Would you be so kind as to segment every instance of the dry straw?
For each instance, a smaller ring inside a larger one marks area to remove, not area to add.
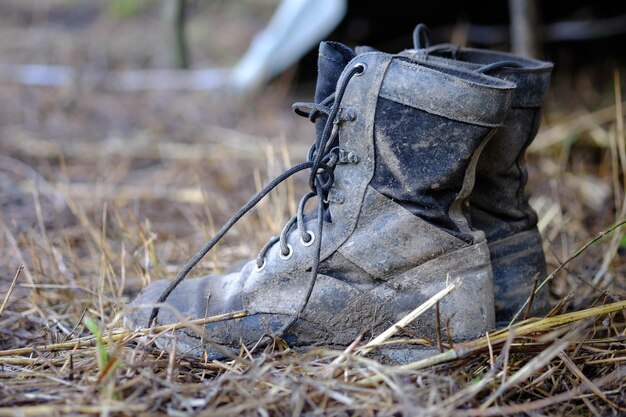
[[[554,308],[545,318],[528,318],[478,339],[450,346],[446,341],[421,339],[412,330],[410,322],[432,307],[458,285],[454,283],[377,337],[358,339],[342,352],[319,347],[306,352],[295,352],[278,339],[251,347],[242,346],[238,356],[220,362],[191,357],[173,347],[177,329],[185,327],[199,333],[207,322],[245,317],[246,311],[152,328],[128,331],[120,323],[129,297],[152,280],[169,277],[208,234],[232,207],[230,201],[197,188],[188,193],[175,182],[159,186],[164,179],[181,178],[188,188],[190,178],[211,178],[216,188],[236,199],[240,187],[227,181],[242,169],[236,165],[226,178],[205,170],[204,161],[235,160],[257,168],[267,163],[268,170],[257,178],[271,175],[288,161],[284,146],[267,146],[266,160],[257,160],[263,139],[216,128],[214,134],[223,138],[210,149],[200,144],[168,143],[166,155],[142,145],[125,152],[101,149],[93,143],[65,147],[76,165],[68,167],[55,148],[25,146],[26,140],[6,140],[0,167],[21,178],[18,191],[33,201],[33,222],[26,225],[2,224],[1,261],[6,278],[0,280],[0,416],[118,416],[159,415],[182,416],[409,415],[413,416],[592,415],[626,415],[626,303],[623,254],[624,169],[626,165],[621,99],[618,95],[615,106],[580,116],[581,122],[548,120],[534,148],[552,151],[532,162],[552,188],[543,194],[546,210],[538,209],[551,271],[537,287],[550,286]],[[233,260],[252,256],[259,242],[255,241],[281,224],[268,213],[296,194],[297,182],[279,198],[229,237],[230,241],[199,266],[198,273],[223,271]],[[579,194],[592,170],[614,195],[614,202],[599,202],[616,208],[594,213]],[[387,364],[378,357],[381,346],[432,350],[432,356],[405,364]],[[558,148],[571,135],[609,139],[592,142],[593,149],[603,156],[602,162],[591,166],[571,144]],[[45,184],[14,163],[20,156],[56,167],[62,174],[45,176]],[[149,161],[154,170],[153,183],[133,183],[134,161]],[[76,179],[90,176],[95,154],[116,169],[87,184]],[[140,205],[163,222],[147,221],[135,205]],[[573,171],[572,166],[584,166],[587,171]],[[256,152],[244,150],[254,142]]]

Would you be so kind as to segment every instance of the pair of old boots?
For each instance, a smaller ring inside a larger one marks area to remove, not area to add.
[[[545,262],[536,216],[524,194],[526,179],[524,153],[537,131],[553,65],[501,52],[442,45],[429,46],[425,26],[418,25],[414,33],[415,48],[392,55],[364,47],[354,50],[335,42],[322,42],[319,48],[318,79],[314,103],[296,103],[293,110],[315,122],[317,133],[306,162],[290,169],[258,194],[181,272],[174,282],[159,281],[150,285],[134,300],[126,318],[129,325],[140,327],[239,312],[195,329],[180,329],[174,334],[178,352],[217,358],[268,337],[279,336],[292,346],[346,346],[360,336],[368,340],[393,324],[454,281],[460,284],[440,301],[439,308],[429,310],[410,325],[409,333],[434,340],[437,332],[456,341],[478,337],[495,328],[497,323],[506,324],[532,295],[534,281],[545,277]],[[184,280],[187,273],[240,216],[282,180],[303,169],[308,169],[311,192],[304,196],[293,219],[285,227],[280,236],[270,239],[256,260],[250,261],[239,272]],[[533,313],[540,314],[548,304],[544,290],[532,296]],[[306,211],[307,202],[317,200],[316,207]]]

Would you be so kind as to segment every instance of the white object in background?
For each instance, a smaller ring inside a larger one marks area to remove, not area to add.
[[[329,34],[343,19],[347,10],[347,0],[282,0],[266,28],[255,36],[249,48],[233,69],[230,79],[230,85],[240,93],[245,94],[256,91],[261,86],[296,62]]]

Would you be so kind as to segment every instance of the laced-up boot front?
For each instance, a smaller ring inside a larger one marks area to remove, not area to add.
[[[495,327],[492,274],[484,232],[472,230],[462,207],[472,189],[476,164],[485,142],[502,123],[509,108],[513,84],[483,74],[426,63],[421,64],[409,58],[377,52],[358,54],[338,43],[323,43],[320,47],[320,93],[332,78],[336,87],[316,103],[295,105],[296,111],[319,124],[318,135],[306,162],[289,170],[251,200],[237,218],[279,182],[305,168],[309,168],[311,192],[304,196],[293,219],[287,223],[280,236],[269,240],[257,259],[249,262],[237,273],[184,280],[188,267],[172,283],[164,281],[151,284],[133,301],[127,320],[133,326],[145,326],[154,319],[159,324],[242,311],[238,318],[205,324],[203,334],[185,329],[176,332],[177,351],[218,358],[222,353],[203,342],[214,342],[233,352],[268,335],[279,335],[293,347],[317,345],[344,347],[363,334],[365,339],[378,334],[457,279],[461,284],[440,302],[440,330],[433,310],[425,314],[410,326],[418,336],[434,338],[436,331],[449,332],[456,341],[477,337]],[[215,243],[215,239],[193,258],[198,259]],[[307,201],[317,201],[317,207],[306,212]],[[155,311],[151,307],[156,301],[167,304]],[[221,237],[234,222],[229,222],[216,237]]]

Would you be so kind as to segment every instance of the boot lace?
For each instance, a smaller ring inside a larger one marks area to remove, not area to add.
[[[451,59],[458,60],[461,49],[459,45],[444,44],[431,46],[430,35],[430,31],[425,24],[420,23],[414,28],[413,37],[414,49],[419,50],[424,52],[426,56],[435,53],[446,53],[450,55]],[[504,60],[487,64],[486,64],[474,70],[474,72],[486,74],[492,71],[503,68],[522,68],[521,64],[512,60]]]
[[[256,260],[256,270],[261,271],[265,265],[265,256],[270,248],[278,242],[282,259],[289,259],[293,253],[293,248],[286,241],[293,227],[297,227],[301,243],[305,246],[314,245],[313,261],[307,290],[298,308],[287,323],[281,328],[275,336],[280,337],[293,326],[300,317],[308,303],[316,281],[320,262],[323,225],[328,203],[327,197],[334,182],[334,169],[338,163],[356,163],[358,158],[336,146],[340,122],[355,119],[355,113],[350,109],[341,109],[340,104],[350,79],[354,76],[364,72],[365,64],[357,63],[339,81],[336,92],[319,103],[294,103],[293,108],[295,113],[314,122],[324,114],[327,118],[322,134],[318,136],[310,148],[305,162],[296,165],[288,169],[269,182],[230,218],[215,235],[184,265],[175,278],[162,293],[156,303],[164,303],[174,289],[183,281],[194,267],[223,237],[238,221],[276,187],[291,176],[306,169],[310,169],[309,182],[310,191],[301,199],[295,216],[288,221],[278,237],[272,237],[261,250]],[[312,197],[317,197],[317,222],[315,232],[306,229],[304,218],[304,210],[307,203]],[[153,326],[159,312],[159,307],[153,307],[147,327]]]

